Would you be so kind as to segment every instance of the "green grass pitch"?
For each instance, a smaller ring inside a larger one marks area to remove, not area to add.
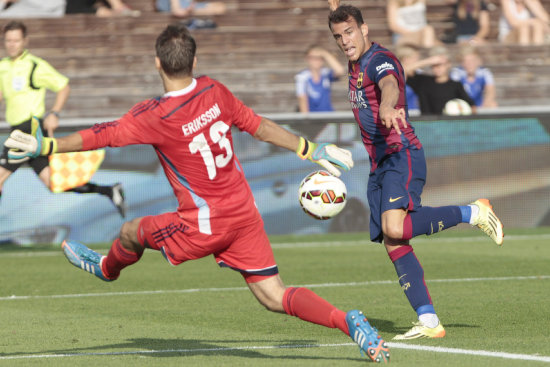
[[[238,273],[218,267],[211,257],[171,267],[158,252],[147,251],[140,262],[124,270],[118,281],[106,283],[70,265],[57,246],[26,249],[3,246],[0,250],[0,366],[359,366],[367,363],[351,340],[337,329],[327,329],[286,315],[270,313],[257,303]],[[396,280],[395,271],[382,246],[370,243],[367,234],[338,234],[297,237],[271,237],[281,276],[286,285],[307,286],[342,310],[361,308],[390,344],[391,364],[395,366],[550,366],[550,228],[509,230],[503,247],[499,248],[478,231],[462,228],[413,240],[415,251],[424,268],[426,280],[436,309],[447,331],[444,339],[391,342],[392,337],[407,330],[416,318]],[[105,254],[110,244],[90,246]]]

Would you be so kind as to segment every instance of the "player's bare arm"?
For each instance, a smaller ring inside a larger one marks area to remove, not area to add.
[[[299,137],[281,127],[275,122],[264,117],[263,116],[259,127],[254,135],[254,138],[263,141],[294,151],[298,150],[299,142]]]
[[[254,136],[257,139],[263,141],[294,151],[303,160],[307,159],[320,165],[332,174],[338,177],[341,174],[338,168],[341,168],[347,171],[353,167],[352,153],[347,150],[340,148],[333,144],[325,143],[315,143],[294,134],[281,127],[276,123],[262,116],[262,120]]]
[[[332,12],[333,11],[340,5],[340,0],[328,0],[329,8]]]
[[[392,75],[388,75],[379,81],[378,85],[382,92],[379,114],[382,123],[389,129],[394,128],[398,134],[401,134],[400,123],[402,124],[403,128],[407,128],[405,109],[395,109],[399,96],[399,89],[397,79]]]
[[[83,141],[81,135],[78,133],[74,133],[69,135],[62,137],[56,139],[57,143],[57,153],[74,152],[81,151],[83,146]]]

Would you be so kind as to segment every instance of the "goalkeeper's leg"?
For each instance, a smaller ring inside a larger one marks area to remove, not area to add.
[[[82,244],[72,241],[63,241],[62,248],[65,255],[71,264],[83,270],[88,272],[105,281],[111,281],[117,279],[122,269],[137,262],[141,257],[144,251],[144,248],[137,239],[137,229],[141,218],[137,218],[130,222],[125,223],[122,228],[120,238],[115,239],[107,256],[103,256]]]
[[[124,223],[121,229],[120,238],[114,241],[108,254],[102,263],[102,272],[108,277],[114,279],[118,278],[122,269],[139,261],[144,251],[144,247],[139,243],[137,236],[138,229],[141,218],[137,218],[129,222]]]
[[[347,313],[337,308],[307,288],[301,287],[293,287],[285,288],[278,274],[273,276],[245,276],[249,287],[260,303],[269,310],[274,312],[285,313],[291,316],[295,316],[305,321],[331,328],[337,328],[350,337],[359,345],[360,351],[376,362],[389,361],[389,351],[385,342],[378,334],[377,330],[370,325],[364,315],[359,310],[353,310]]]

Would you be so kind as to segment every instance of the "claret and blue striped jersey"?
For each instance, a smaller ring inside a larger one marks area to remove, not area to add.
[[[361,56],[357,62],[349,62],[349,100],[356,120],[359,126],[364,144],[369,154],[371,165],[371,171],[375,170],[381,160],[389,154],[400,151],[404,148],[413,148],[420,149],[421,145],[409,121],[405,89],[405,80],[403,68],[393,53],[378,44],[373,42],[367,52]],[[395,109],[404,108],[406,113],[407,128],[400,127],[403,135],[398,135],[395,129],[387,129],[382,123],[379,117],[379,108],[381,100],[381,91],[377,84],[380,80],[388,75],[392,75],[397,79],[400,93]]]

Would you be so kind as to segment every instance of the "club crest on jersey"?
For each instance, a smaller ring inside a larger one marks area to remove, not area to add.
[[[362,87],[363,77],[363,72],[360,72],[358,75],[357,84],[356,88],[360,88]]]

